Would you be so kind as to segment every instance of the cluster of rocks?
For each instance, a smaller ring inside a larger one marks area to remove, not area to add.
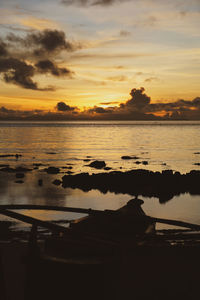
[[[78,188],[87,191],[94,189],[97,189],[104,193],[109,192],[121,193],[133,195],[141,195],[151,197],[158,197],[161,202],[165,202],[169,200],[175,196],[184,193],[196,194],[200,195],[200,171],[194,170],[186,174],[181,174],[178,172],[174,172],[171,170],[165,170],[161,172],[163,173],[150,171],[142,169],[138,169],[125,172],[115,171],[107,173],[102,173],[89,175],[89,173],[84,173],[73,175],[66,175],[62,177],[62,185],[64,188],[69,187],[74,188]]]

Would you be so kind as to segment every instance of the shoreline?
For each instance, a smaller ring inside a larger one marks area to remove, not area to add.
[[[184,174],[170,170],[161,171],[163,173],[150,171],[142,169],[133,170],[124,172],[118,171],[114,171],[107,173],[90,174],[86,173],[82,173],[75,175],[64,175],[61,183],[63,188],[78,188],[84,191],[89,191],[93,189],[97,189],[103,193],[112,192],[117,193],[127,194],[135,196],[140,195],[148,197],[158,197],[161,204],[162,203],[167,202],[175,196],[185,193],[189,193],[192,195],[200,195],[200,171],[196,170],[193,170],[188,173]]]
[[[93,161],[90,165],[97,163],[96,167],[91,167],[91,169],[95,169],[98,173],[90,173],[86,172],[82,173],[75,173],[71,171],[72,167],[70,166],[62,167],[46,166],[42,164],[33,164],[32,168],[23,164],[11,168],[9,165],[1,165],[0,172],[0,183],[3,189],[7,184],[7,189],[12,188],[13,183],[22,185],[33,184],[33,183],[42,188],[45,180],[45,182],[50,186],[66,188],[79,189],[85,192],[88,192],[92,190],[97,190],[104,194],[108,192],[119,194],[127,194],[133,196],[155,197],[159,198],[160,203],[164,203],[176,196],[187,193],[194,195],[200,195],[200,170],[192,170],[188,173],[182,174],[179,172],[171,170],[156,171],[152,171],[145,169],[134,169],[126,171],[105,170],[104,161]]]

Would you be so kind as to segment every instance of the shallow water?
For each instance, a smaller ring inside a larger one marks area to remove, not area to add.
[[[127,170],[141,168],[156,171],[171,169],[184,173],[194,169],[200,170],[200,166],[194,164],[200,162],[200,154],[194,154],[200,152],[200,122],[129,122],[71,122],[49,123],[0,123],[0,155],[13,154],[17,153],[22,155],[17,161],[15,157],[0,157],[0,164],[8,164],[12,166],[23,165],[33,167],[33,163],[40,163],[47,165],[62,167],[70,164],[72,172],[100,172],[87,166],[88,162],[82,161],[91,155],[91,160],[98,159],[104,160],[108,166],[115,170]],[[95,190],[88,192],[59,187],[52,184],[53,179],[61,178],[64,174],[48,175],[41,170],[46,166],[42,166],[38,169],[26,174],[22,184],[16,183],[15,174],[0,173],[0,204],[39,204],[80,207],[99,209],[116,209],[124,205],[133,196],[111,193],[103,194]],[[174,198],[164,204],[160,204],[158,199],[141,197],[144,201],[143,208],[146,214],[157,217],[175,219],[200,224],[200,196],[192,196],[188,194],[183,194]],[[37,211],[24,213],[47,220],[70,219],[81,216],[76,214]],[[136,160],[122,160],[121,155],[134,155],[140,157]],[[144,161],[148,161],[148,165],[137,165],[134,161]],[[43,187],[38,186],[38,179],[43,179]],[[68,169],[62,169],[63,173]]]
[[[194,169],[200,169],[200,166],[194,164],[200,162],[200,154],[194,154],[200,152],[200,122],[181,121],[177,122],[160,122],[156,121],[136,122],[127,121],[119,122],[108,121],[106,122],[63,122],[57,123],[53,122],[49,123],[45,122],[44,123],[0,122],[0,155],[9,154],[22,154],[18,163],[32,164],[33,162],[61,166],[72,163],[74,172],[94,172],[95,170],[88,167],[88,162],[82,161],[91,155],[91,159],[100,159],[105,161],[107,165],[115,170],[122,168],[125,170],[139,167],[152,170],[172,169],[184,173]],[[16,164],[15,157],[0,157],[0,164]],[[139,158],[135,160],[121,160],[122,155],[133,155]],[[144,161],[148,161],[148,165],[136,164],[136,161],[140,162]]]
[[[35,170],[25,175],[24,182],[23,184],[15,183],[15,174],[8,174],[0,177],[0,194],[1,204],[30,204],[51,205],[77,207],[97,209],[101,210],[108,209],[116,210],[126,204],[133,196],[126,194],[118,194],[107,192],[109,193],[104,194],[97,190],[86,192],[79,189],[63,188],[60,186],[56,186],[51,182],[56,178],[61,178],[63,175],[51,175]],[[150,198],[139,196],[139,198],[144,200],[143,209],[146,214],[155,217],[174,219],[193,223],[200,224],[200,195],[181,194],[180,196],[176,196],[172,199],[165,203],[160,203],[158,198]],[[20,211],[27,215],[44,220],[69,220],[79,218],[83,216],[82,214],[50,211],[27,211]],[[170,228],[170,226],[158,224],[157,229]],[[18,223],[16,228],[26,227],[25,223]],[[43,186],[38,186],[38,179],[43,179]],[[1,216],[2,220],[7,218]]]

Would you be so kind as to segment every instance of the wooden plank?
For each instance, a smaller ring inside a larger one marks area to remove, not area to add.
[[[0,209],[0,214],[2,214],[9,217],[13,218],[26,223],[42,227],[47,229],[51,231],[60,233],[61,232],[65,233],[69,230],[68,229],[62,226],[52,223],[48,221],[43,221],[36,218],[30,217],[23,214],[19,213],[4,209]]]
[[[45,210],[60,211],[67,212],[82,213],[92,215],[96,215],[108,213],[112,214],[119,213],[118,209],[117,211],[109,210],[97,210],[81,208],[67,207],[52,206],[40,205],[32,205],[16,204],[12,204],[10,205],[0,205],[0,212],[2,212],[6,209],[11,209],[16,210],[20,209],[39,210]],[[156,218],[144,215],[144,216],[138,218],[134,216],[135,221],[145,221],[145,219],[150,221],[151,222],[160,223],[177,226],[187,228],[194,230],[200,230],[200,225],[181,221],[177,220],[164,219],[160,218]],[[48,223],[44,221],[43,221],[39,221],[41,222]],[[59,225],[53,224],[57,227]],[[43,227],[47,228],[47,227],[40,225]],[[63,228],[65,227],[59,226]]]
[[[65,207],[55,206],[39,205],[35,205],[17,204],[11,204],[7,205],[0,205],[0,210],[3,209],[16,210],[20,209],[20,210],[24,209],[24,210],[28,209],[29,210],[47,210],[69,212],[79,213],[90,214],[96,214],[104,212],[105,211],[99,210],[87,209],[83,208]]]
[[[200,230],[200,225],[186,222],[176,220],[164,219],[160,218],[156,218],[150,217],[154,222],[166,224],[176,226],[187,228],[194,230]]]

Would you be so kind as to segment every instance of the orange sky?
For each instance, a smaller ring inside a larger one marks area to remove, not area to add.
[[[80,1],[73,1],[74,5],[69,5],[68,1],[56,1],[50,0],[42,2],[37,0],[33,3],[23,0],[18,0],[18,5],[13,1],[3,1],[1,2],[0,23],[1,28],[0,41],[0,106],[15,110],[32,110],[36,109],[54,111],[58,102],[64,102],[68,105],[78,107],[82,110],[90,107],[98,106],[106,108],[105,102],[118,102],[111,105],[116,106],[128,100],[131,89],[145,86],[145,93],[151,97],[151,103],[161,103],[174,102],[179,99],[192,100],[200,95],[200,70],[199,59],[200,51],[199,26],[200,6],[199,1],[180,1],[143,0],[139,1],[115,1],[111,4],[104,5],[105,1],[99,1],[97,5],[93,5],[93,0],[86,1],[85,5],[80,5]],[[57,32],[60,39],[52,38],[51,43],[46,39],[45,32]],[[47,61],[51,61],[51,66],[45,66],[40,63]],[[22,63],[27,65],[22,67]]]

